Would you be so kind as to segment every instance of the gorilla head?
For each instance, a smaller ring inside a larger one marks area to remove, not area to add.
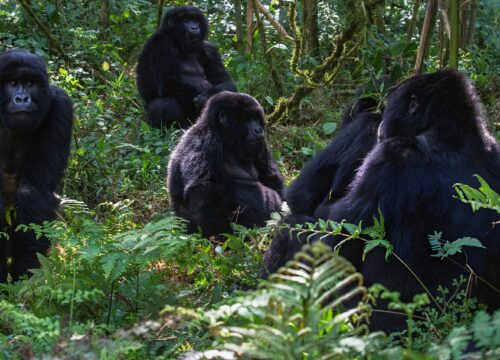
[[[200,47],[202,43],[206,38],[208,33],[208,25],[206,20],[201,11],[197,8],[193,6],[180,6],[172,9],[167,12],[163,19],[160,31],[170,34],[175,40],[180,48],[186,51],[191,51]]]
[[[13,132],[26,134],[35,132],[39,127],[42,121],[46,116],[50,108],[52,96],[48,81],[48,77],[46,65],[43,59],[24,50],[11,50],[0,54],[0,126]]]
[[[236,94],[225,91],[213,96],[209,101],[200,119],[206,119],[209,125],[215,132],[221,136],[224,144],[230,147],[233,152],[242,156],[258,154],[265,144],[265,136],[264,113],[262,108],[258,102],[251,96],[244,94]]]
[[[398,86],[389,96],[379,133],[380,138],[384,139],[396,136],[411,137],[419,136],[429,142],[434,142],[454,148],[461,147],[471,142],[480,141],[485,132],[481,127],[481,123],[474,120],[481,116],[480,102],[465,75],[453,69],[448,69],[429,74],[418,75],[407,80]],[[458,99],[465,99],[465,101],[455,101]]]

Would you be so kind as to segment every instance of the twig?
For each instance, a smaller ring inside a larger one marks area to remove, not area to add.
[[[62,57],[66,60],[67,58],[62,47],[61,47],[56,39],[52,35],[50,31],[39,18],[35,13],[26,0],[19,0],[19,3],[32,18],[41,31],[43,32],[49,41],[50,46],[54,48],[58,53]]]
[[[258,0],[254,0],[255,5],[258,11],[259,10],[260,11],[277,31],[280,36],[284,39],[290,41],[294,41],[293,37],[289,35],[282,25],[277,21],[276,21],[272,15]]]

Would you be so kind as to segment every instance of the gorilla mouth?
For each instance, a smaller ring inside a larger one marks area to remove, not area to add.
[[[200,35],[198,34],[190,34],[187,36],[187,40],[192,42],[197,41],[200,39]]]
[[[28,106],[13,106],[9,105],[8,107],[7,105],[7,112],[14,115],[17,114],[21,115],[22,114],[29,114],[33,113],[37,111],[37,107],[33,106],[34,105]]]

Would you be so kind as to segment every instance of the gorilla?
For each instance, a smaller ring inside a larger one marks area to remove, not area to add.
[[[497,266],[500,259],[500,227],[491,225],[499,218],[495,211],[485,209],[475,212],[467,205],[454,198],[453,184],[464,183],[474,187],[473,174],[480,174],[497,193],[500,188],[500,146],[487,130],[477,94],[465,75],[453,70],[443,70],[435,73],[415,76],[399,85],[389,96],[379,129],[379,139],[374,148],[368,153],[344,196],[327,207],[323,218],[369,226],[374,224],[373,217],[382,214],[385,222],[386,239],[392,244],[395,253],[406,263],[434,295],[439,285],[449,288],[453,279],[465,273],[464,264],[470,266],[477,275],[485,279],[496,288],[500,289],[500,273]],[[409,302],[414,294],[425,291],[411,273],[394,256],[385,261],[385,249],[375,248],[362,262],[363,242],[357,239],[342,244],[340,254],[352,262],[363,275],[367,284],[380,283],[390,289],[400,291],[402,301]],[[435,231],[441,231],[443,239],[452,241],[465,236],[477,238],[486,248],[466,247],[464,252],[444,261],[433,256],[427,236]],[[269,271],[274,271],[288,260],[304,240],[305,233],[298,239],[284,237],[282,231],[274,240],[265,257],[265,265]],[[376,311],[372,317],[372,327],[390,332],[403,329],[405,318]],[[476,296],[492,310],[500,307],[500,295],[483,281],[477,281],[473,289]],[[342,239],[327,236],[321,240],[333,247]],[[296,215],[295,221],[311,219]]]
[[[42,58],[24,50],[11,50],[0,53],[0,231],[8,232],[10,239],[0,238],[0,282],[5,282],[9,272],[15,282],[29,270],[40,266],[36,253],[46,253],[49,247],[49,241],[45,238],[37,239],[32,231],[24,232],[15,230],[19,224],[40,224],[44,221],[56,219],[55,211],[60,203],[58,196],[54,193],[62,177],[67,165],[69,153],[73,119],[72,101],[63,90],[49,84],[46,65]],[[8,212],[15,214],[9,220]],[[12,261],[8,262],[10,256]]]
[[[236,88],[225,68],[217,50],[212,44],[205,40],[208,32],[208,25],[206,19],[198,8],[191,6],[180,6],[170,10],[165,14],[160,29],[148,39],[140,53],[137,68],[137,84],[139,92],[146,104],[147,120],[150,125],[159,128],[177,124],[186,129],[196,120],[208,98],[216,93],[226,90],[236,92]]]
[[[185,133],[171,155],[168,167],[168,189],[175,214],[189,221],[188,231],[193,232],[200,228],[203,234],[207,236],[233,232],[230,223],[234,222],[248,227],[264,225],[265,221],[270,218],[270,214],[281,209],[283,186],[282,177],[266,145],[263,109],[255,99],[249,95],[227,92],[222,92],[213,96],[208,102],[197,122]]]
[[[299,175],[285,191],[285,199],[293,214],[299,214],[314,217],[321,217],[322,210],[334,201],[344,196],[355,175],[355,171],[361,164],[367,153],[374,147],[377,137],[377,130],[382,118],[381,112],[376,112],[379,106],[379,101],[373,96],[364,97],[363,94],[368,91],[378,91],[391,85],[388,77],[382,77],[375,82],[378,89],[370,89],[369,84],[358,90],[356,99],[345,109],[340,121],[340,131],[326,148],[312,159],[304,166]]]

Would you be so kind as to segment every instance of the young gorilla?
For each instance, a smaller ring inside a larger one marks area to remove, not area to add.
[[[147,40],[139,56],[137,71],[137,84],[140,94],[146,103],[147,117],[148,123],[155,127],[169,126],[175,123],[185,128],[195,121],[208,98],[214,94],[223,90],[236,91],[236,87],[225,69],[217,49],[206,40],[208,27],[206,19],[198,8],[190,6],[181,6],[169,10],[164,17],[160,29]]]
[[[193,232],[200,228],[205,236],[233,232],[229,223],[234,222],[248,227],[263,225],[273,211],[280,211],[283,186],[282,177],[273,160],[265,142],[264,114],[262,108],[254,98],[245,94],[222,92],[212,97],[195,125],[186,132],[172,153],[168,168],[168,187],[172,204],[175,214],[189,221],[189,231]]]
[[[59,204],[59,199],[54,192],[62,177],[67,164],[69,154],[73,117],[72,102],[64,91],[49,85],[47,70],[43,59],[26,51],[20,50],[13,50],[0,53],[0,231],[7,231],[10,236],[10,241],[0,238],[0,282],[5,282],[9,272],[14,280],[27,273],[28,269],[40,267],[35,253],[45,253],[49,247],[49,240],[42,238],[37,240],[33,232],[14,231],[19,224],[41,223],[46,220],[55,220],[55,211]],[[6,212],[11,209],[15,210],[12,226],[7,225]],[[12,256],[12,262],[8,268],[6,259]]]
[[[473,174],[481,175],[496,192],[500,190],[500,146],[486,129],[477,95],[465,76],[453,70],[444,70],[436,73],[416,76],[401,84],[389,97],[380,127],[379,142],[364,160],[346,196],[331,205],[325,218],[357,224],[362,221],[365,226],[370,226],[380,210],[385,220],[386,238],[394,246],[394,251],[416,274],[423,283],[435,294],[439,284],[449,288],[453,279],[465,271],[451,261],[433,257],[427,235],[442,230],[442,238],[451,241],[467,235],[479,239],[486,248],[465,247],[465,255],[458,254],[452,258],[463,266],[467,262],[477,275],[485,279],[498,289],[500,285],[498,262],[500,258],[500,228],[491,224],[498,220],[498,214],[492,210],[482,209],[474,213],[469,206],[453,198],[455,182],[476,186]],[[351,240],[342,246],[340,253],[354,264],[363,275],[367,284],[380,283],[392,290],[400,291],[403,302],[411,301],[413,294],[425,292],[418,282],[401,263],[392,258],[386,261],[384,249],[373,249],[362,262],[363,242]],[[285,241],[282,236],[270,248],[266,257],[267,267],[272,271],[283,265],[298,247],[296,239]],[[371,320],[374,329],[392,331],[402,329],[404,317],[378,313],[374,313]],[[500,295],[479,279],[475,285],[474,294],[492,310],[500,307]],[[331,237],[323,240],[333,247],[341,240]]]

